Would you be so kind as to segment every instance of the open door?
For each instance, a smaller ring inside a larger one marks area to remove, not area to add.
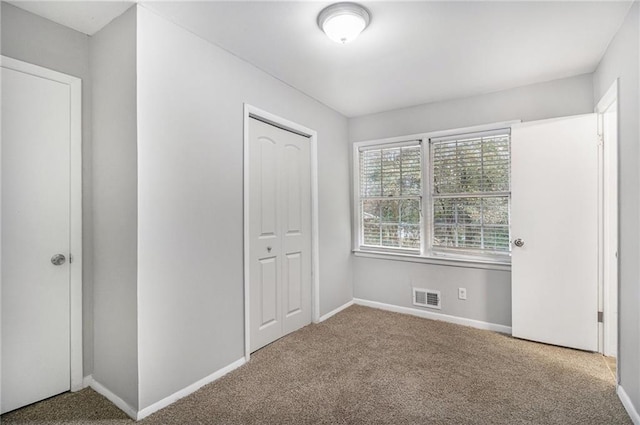
[[[513,242],[512,255],[512,331],[514,337],[596,352],[598,348],[598,146],[596,113],[564,118],[518,124],[512,127],[512,196],[511,217]]]
[[[0,60],[1,100],[1,231],[1,344],[0,354],[2,375],[0,381],[1,398],[0,413],[4,413],[67,391],[82,389],[81,242],[81,130],[80,79],[2,56]]]

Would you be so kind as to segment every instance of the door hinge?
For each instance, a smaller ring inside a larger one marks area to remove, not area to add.
[[[604,323],[604,313],[601,311],[600,310],[597,314],[598,323]]]
[[[70,264],[73,263],[73,256],[70,252],[69,257],[69,262]]]

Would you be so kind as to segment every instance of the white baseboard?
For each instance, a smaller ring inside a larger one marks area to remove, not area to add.
[[[150,415],[184,397],[194,392],[203,386],[216,380],[237,368],[245,364],[245,358],[244,357],[204,378],[145,408],[138,411],[129,405],[123,400],[97,381],[90,375],[83,378],[83,387],[90,387],[110,401],[134,420],[140,420]]]
[[[327,313],[319,318],[318,323],[322,322],[335,315],[345,309],[353,305],[354,304],[354,300],[352,300],[335,309]]]
[[[91,375],[83,378],[83,385],[86,387],[90,387],[98,393],[102,395],[123,411],[130,417],[135,420],[137,420],[137,411],[127,403],[104,386],[98,382]]]
[[[511,335],[512,331],[512,327],[508,326],[459,317],[428,311],[412,308],[399,306],[356,298],[353,299],[354,303],[360,305],[400,313],[407,314],[429,319],[443,321],[466,326],[503,333]]]
[[[633,403],[624,389],[621,385],[617,385],[617,393],[622,403],[630,417],[632,421],[635,425],[640,425],[640,415],[634,406]]]
[[[220,378],[230,372],[245,364],[246,360],[242,357],[229,365],[198,381],[149,406],[144,408],[137,412],[137,420],[142,419],[168,406],[178,400],[194,392],[203,386],[212,382]]]
[[[82,385],[83,389],[91,386],[91,382],[93,382],[93,378],[92,375],[88,375],[88,376],[83,377]]]

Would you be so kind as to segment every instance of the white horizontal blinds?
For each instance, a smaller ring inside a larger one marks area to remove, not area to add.
[[[467,251],[506,252],[510,251],[509,224],[510,192],[510,138],[509,129],[451,137],[430,140],[431,159],[433,228],[431,245],[435,249],[455,249]]]
[[[421,194],[421,150],[419,141],[408,144],[404,143],[400,146],[372,147],[363,148],[359,152],[360,185],[361,245],[367,247],[378,247],[415,250],[420,250],[421,218],[420,208]]]

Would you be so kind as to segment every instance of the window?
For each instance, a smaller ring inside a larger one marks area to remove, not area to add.
[[[399,140],[357,143],[355,151],[356,208],[357,250],[387,253],[402,253],[416,256],[505,262],[509,260],[510,248],[510,129],[504,128],[479,132],[460,131],[446,136],[426,134],[416,140]]]
[[[499,252],[508,252],[510,248],[509,229],[510,183],[510,162],[509,135],[503,132],[435,139],[430,139],[431,161],[431,201],[433,217],[432,221],[431,244],[434,250],[455,250],[472,253]]]
[[[421,148],[418,141],[405,146],[365,148],[360,152],[360,200],[361,222],[361,240],[363,246],[405,249],[419,251],[421,239],[421,203],[422,193]]]

